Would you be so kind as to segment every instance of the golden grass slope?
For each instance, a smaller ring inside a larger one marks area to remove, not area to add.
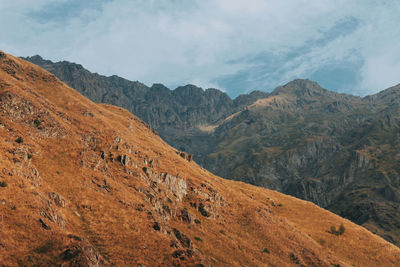
[[[400,261],[400,249],[362,228],[313,204],[269,190],[219,178],[201,168],[186,155],[169,146],[141,121],[125,110],[113,106],[93,103],[43,70],[22,60],[0,52],[0,182],[4,185],[0,189],[0,266],[44,266],[62,264],[69,266],[336,266],[398,266]],[[345,225],[345,234],[338,236],[329,233],[330,227]]]

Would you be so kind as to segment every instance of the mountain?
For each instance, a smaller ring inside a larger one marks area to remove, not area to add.
[[[163,138],[173,145],[182,144],[181,142],[174,143],[174,135],[178,140],[184,130],[184,137],[189,132],[202,135],[204,133],[198,129],[198,125],[207,125],[218,121],[242,109],[247,105],[262,97],[266,97],[267,93],[255,92],[249,95],[243,95],[233,100],[225,93],[215,89],[210,89],[204,90],[193,85],[188,85],[179,87],[172,91],[161,84],[153,84],[150,88],[138,81],[134,82],[116,76],[106,77],[96,73],[92,73],[82,67],[81,65],[64,61],[55,63],[44,59],[37,55],[32,57],[24,58],[54,74],[58,78],[90,99],[95,102],[113,104],[127,109],[138,116],[152,127],[158,131]]]
[[[399,132],[400,122],[398,104],[399,86],[384,91],[378,95],[362,98],[330,92],[319,87],[316,83],[305,80],[297,80],[274,90],[268,98],[260,99],[229,121],[216,128],[214,134],[218,139],[218,146],[205,166],[210,170],[224,177],[228,177],[275,189],[300,198],[306,199],[364,226],[395,244],[399,244],[400,209],[399,142]]]
[[[332,92],[309,80],[296,80],[278,88],[270,93],[256,92],[231,99],[224,93],[214,89],[203,90],[191,85],[180,87],[172,91],[159,84],[147,87],[137,82],[131,82],[115,76],[106,77],[91,73],[79,65],[67,62],[53,63],[37,56],[26,59],[45,68],[92,100],[121,106],[128,109],[160,133],[161,137],[174,147],[194,155],[195,161],[210,171],[220,176],[276,190],[303,199],[311,201],[369,229],[395,244],[400,245],[400,200],[399,137],[400,85],[365,98]]]
[[[400,92],[398,86],[384,91],[379,95],[362,98],[330,92],[319,87],[316,83],[305,80],[297,80],[277,89],[267,98],[259,100],[227,122],[217,127],[214,134],[219,139],[217,148],[205,166],[210,170],[224,177],[228,177],[275,189],[300,198],[306,199],[364,226],[395,244],[399,244],[400,238],[398,230],[400,226],[399,201],[400,191],[398,163],[400,159],[398,152],[399,122],[397,96]]]
[[[311,203],[258,187],[217,177],[196,164],[189,155],[170,147],[144,123],[125,109],[105,104],[95,104],[64,84],[51,74],[34,65],[0,51],[0,199],[0,262],[6,266],[183,266],[259,266],[267,264],[273,266],[395,266],[400,260],[400,249],[357,225]]]

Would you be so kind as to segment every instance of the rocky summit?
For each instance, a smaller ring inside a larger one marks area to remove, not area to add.
[[[60,81],[53,75],[30,63],[0,52],[0,263],[4,266],[263,266],[396,266],[400,260],[400,249],[362,227],[308,202],[267,189],[217,177],[199,166],[190,155],[170,147],[148,126],[125,109],[105,104],[95,104]],[[360,157],[359,162],[369,163]]]
[[[242,95],[233,100],[224,93],[214,89],[203,90],[193,85],[183,86],[171,91],[161,84],[148,87],[138,82],[131,82],[116,76],[106,77],[88,72],[80,65],[63,61],[56,63],[35,56],[26,59],[49,71],[93,101],[114,104],[128,109],[160,133],[161,137],[174,147],[192,154],[199,164],[212,172],[223,177],[273,189],[313,202],[361,225],[395,244],[400,245],[400,171],[399,167],[400,85],[387,89],[377,94],[363,98],[334,92],[321,88],[317,83],[307,80],[296,80],[267,93],[256,91],[247,95]]]

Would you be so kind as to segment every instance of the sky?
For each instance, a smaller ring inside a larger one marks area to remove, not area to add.
[[[0,49],[16,56],[30,56],[38,54],[53,61],[65,60],[81,64],[90,71],[106,75],[116,75],[132,80],[138,80],[148,85],[162,83],[172,89],[185,84],[193,84],[206,88],[217,88],[226,92],[232,97],[255,90],[271,91],[276,87],[298,78],[306,78],[316,81],[322,86],[330,90],[364,96],[375,93],[400,83],[400,1],[396,0],[89,0],[0,0]]]

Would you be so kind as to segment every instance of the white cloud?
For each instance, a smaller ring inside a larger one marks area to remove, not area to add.
[[[366,88],[366,93],[376,93],[376,88],[387,88],[400,83],[400,59],[399,55],[394,56],[388,51],[385,53],[370,57],[366,60],[365,64],[362,70],[362,74],[363,78],[362,87]]]
[[[354,50],[364,63],[359,71],[362,78],[353,91],[362,94],[374,92],[399,82],[398,74],[400,50],[395,48],[400,38],[398,14],[400,10],[399,1],[294,0],[290,1],[268,0],[130,0],[96,1],[98,9],[87,3],[74,0],[18,0],[14,1],[0,0],[0,29],[2,33],[0,48],[16,55],[28,55],[39,54],[53,60],[68,60],[80,63],[89,69],[107,75],[116,74],[134,80],[139,80],[147,83],[160,82],[170,85],[184,84],[196,81],[202,85],[215,85],[215,78],[233,74],[239,71],[255,70],[263,63],[245,60],[249,57],[266,52],[276,55],[294,53],[300,47],[312,46],[303,53],[276,66],[282,71],[262,73],[262,68],[258,69],[248,82],[247,86],[257,89],[299,77],[307,77],[330,62],[345,61],[354,56]],[[320,43],[314,41],[328,37],[323,34],[336,25],[338,21],[351,17],[360,22],[354,32]],[[47,16],[49,8],[55,14],[69,14],[62,21]],[[79,14],[62,10],[79,4]],[[268,77],[276,74],[280,77]]]

